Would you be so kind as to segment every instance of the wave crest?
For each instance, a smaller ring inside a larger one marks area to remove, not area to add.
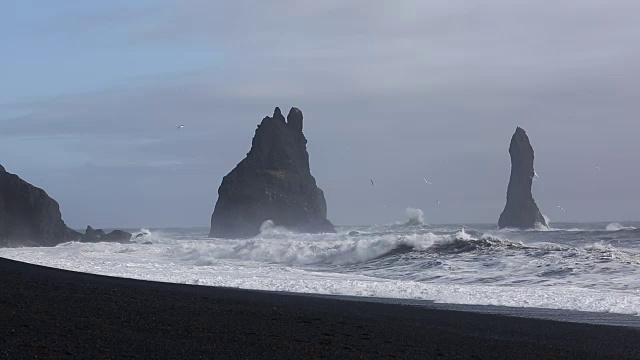
[[[636,228],[632,226],[624,226],[619,223],[611,223],[606,226],[606,230],[609,231],[613,231],[632,230],[636,230]]]
[[[201,265],[210,265],[219,260],[239,260],[291,265],[312,265],[316,264],[347,265],[362,263],[391,256],[412,252],[428,252],[444,254],[453,254],[485,249],[495,249],[499,248],[512,249],[525,247],[522,243],[501,239],[494,236],[484,235],[479,239],[472,236],[463,229],[454,234],[415,233],[411,234],[388,234],[366,237],[352,237],[336,235],[332,238],[308,240],[299,234],[291,235],[285,232],[273,232],[263,232],[258,238],[237,240],[216,240],[209,242],[193,242],[172,250],[166,255]]]
[[[187,260],[197,260],[198,264],[206,265],[214,260],[230,259],[265,262],[270,263],[307,265],[314,264],[326,264],[343,265],[359,263],[378,258],[403,247],[417,251],[423,251],[429,248],[437,241],[445,241],[449,236],[445,235],[423,234],[397,235],[391,234],[368,238],[356,238],[308,241],[291,239],[283,236],[267,236],[263,237],[264,233],[258,238],[243,240],[223,240],[204,243],[191,243],[182,247],[176,252],[166,254],[170,256],[174,256]],[[271,234],[266,235],[284,235],[281,233]]]

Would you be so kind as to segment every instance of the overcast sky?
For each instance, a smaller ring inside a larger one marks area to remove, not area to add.
[[[534,184],[534,195],[543,213],[553,221],[640,220],[640,45],[640,2],[633,0],[531,0],[293,1],[124,0],[120,1],[0,1],[0,162],[11,172],[44,189],[61,204],[64,219],[70,226],[133,227],[208,226],[221,180],[247,153],[257,124],[278,105],[286,112],[293,105],[303,110],[312,172],[327,198],[330,219],[337,224],[374,224],[403,220],[405,207],[422,208],[429,223],[495,223],[503,208],[510,169],[508,145],[516,126],[525,127],[536,152],[536,168],[541,180]]]

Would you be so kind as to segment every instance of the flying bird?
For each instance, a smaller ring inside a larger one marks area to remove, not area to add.
[[[566,212],[566,210],[559,205],[557,206],[561,211]]]
[[[432,185],[431,181],[430,183],[426,178],[423,178],[424,182],[429,185]]]
[[[176,128],[179,129],[185,128],[184,127],[184,125],[180,125]]]
[[[374,181],[371,179],[370,178],[371,186],[373,186],[374,185]]]

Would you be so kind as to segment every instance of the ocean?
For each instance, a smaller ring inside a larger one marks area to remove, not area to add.
[[[411,222],[366,226],[338,226],[335,234],[295,234],[266,222],[259,237],[243,240],[209,239],[207,228],[173,229],[142,229],[135,231],[145,233],[132,244],[69,242],[50,248],[0,248],[1,257],[63,269],[120,277],[166,282],[263,290],[432,302],[445,304],[490,305],[504,307],[570,310],[640,316],[640,223],[552,224],[550,228],[527,231],[497,230],[495,224],[478,225],[470,224],[426,225],[416,216]]]

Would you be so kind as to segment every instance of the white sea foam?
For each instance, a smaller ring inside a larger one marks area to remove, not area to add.
[[[551,230],[550,227],[539,222],[536,222],[534,226],[534,229],[537,231],[549,231]]]
[[[332,234],[295,234],[285,229],[265,225],[257,238],[245,240],[208,239],[205,234],[182,234],[151,230],[134,244],[84,243],[66,243],[53,248],[36,248],[0,249],[0,256],[32,263],[72,270],[114,276],[168,282],[294,292],[430,300],[446,303],[532,307],[632,314],[640,315],[640,249],[629,249],[604,241],[594,241],[585,246],[551,242],[554,236],[571,236],[570,234],[502,231],[484,233],[468,229],[429,232],[423,228],[368,227],[357,236],[348,236],[348,229]]]
[[[451,235],[435,235],[431,233],[400,235],[390,234],[375,236],[350,238],[337,236],[324,238],[306,234],[293,238],[285,236],[281,233],[272,233],[267,231],[252,239],[232,240],[228,239],[220,240],[184,242],[168,250],[168,256],[184,259],[190,256],[197,256],[201,261],[212,262],[217,259],[239,260],[296,265],[323,264],[342,265],[360,263],[379,257],[402,246],[419,251],[428,249],[436,243],[441,244],[455,240]]]
[[[473,237],[466,233],[464,228],[458,232],[456,233],[455,238],[461,240],[472,240],[473,238]]]
[[[631,230],[636,230],[636,228],[632,226],[624,226],[618,223],[611,223],[606,226],[606,230],[608,231],[612,231]]]
[[[422,210],[421,209],[413,208],[407,208],[405,211],[406,217],[407,215],[408,220],[407,224],[412,225],[423,225],[424,223],[424,214]]]
[[[21,253],[15,249],[4,249],[1,253],[4,257],[72,270],[121,277],[167,282],[266,290],[339,295],[428,300],[443,303],[530,307],[630,314],[640,314],[640,294],[594,290],[572,287],[545,287],[517,286],[509,287],[457,284],[441,284],[381,279],[359,275],[316,272],[277,265],[266,266],[253,263],[216,262],[206,266],[189,265],[175,260],[159,259],[151,253],[143,252],[141,247],[121,246],[113,244],[117,251],[99,250],[97,245],[92,252],[85,248],[80,254],[56,247],[54,251],[30,249]],[[131,250],[122,252],[123,247]]]

